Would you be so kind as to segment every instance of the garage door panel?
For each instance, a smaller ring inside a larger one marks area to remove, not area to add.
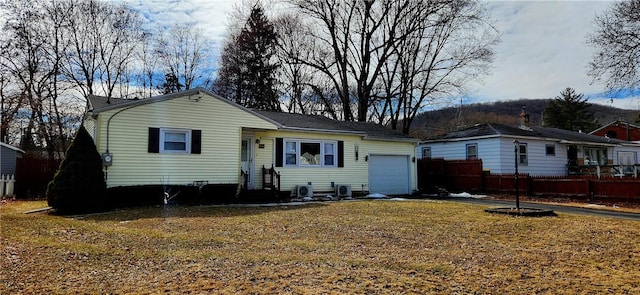
[[[369,159],[369,191],[372,193],[379,193],[391,195],[404,194],[408,194],[410,191],[410,181],[409,156],[397,155],[371,155]]]

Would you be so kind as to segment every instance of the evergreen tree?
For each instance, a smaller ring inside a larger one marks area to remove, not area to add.
[[[68,150],[67,149],[66,157],[62,162],[54,178],[49,184],[47,190],[47,198],[49,206],[53,207],[58,213],[69,214],[95,212],[104,209],[106,194],[106,185],[102,168],[102,160],[91,137],[82,125],[77,133],[75,138]]]
[[[559,94],[562,94],[549,102],[544,111],[544,125],[547,127],[552,127],[567,130],[589,132],[594,130],[600,126],[595,117],[588,109],[592,104],[587,103],[588,99],[583,99],[583,94],[576,94],[574,89],[568,87]]]
[[[183,90],[183,86],[176,75],[172,73],[169,73],[165,74],[165,82],[157,88],[160,90],[162,90],[163,94],[167,94],[179,92]]]
[[[275,61],[277,35],[272,24],[265,15],[261,6],[257,3],[251,10],[249,18],[237,37],[231,38],[224,48],[221,58],[221,67],[213,87],[213,91],[232,100],[246,107],[268,110],[281,110],[277,92],[275,88],[276,80],[275,76],[279,66]]]

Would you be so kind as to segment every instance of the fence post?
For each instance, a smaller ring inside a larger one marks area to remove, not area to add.
[[[15,179],[15,175],[11,175],[8,179],[7,181],[6,188],[6,195],[9,196],[15,197],[14,192],[14,185],[16,180]]]
[[[586,188],[587,196],[589,200],[589,202],[593,202],[592,182],[592,180],[590,179],[585,179],[586,181]]]
[[[5,175],[0,175],[0,197],[4,197],[5,195]]]

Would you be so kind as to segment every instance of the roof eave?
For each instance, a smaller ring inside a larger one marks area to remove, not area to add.
[[[609,147],[620,146],[620,144],[614,143],[601,143],[597,142],[579,141],[574,141],[561,139],[559,142],[563,144],[583,145],[598,146],[604,146]]]
[[[491,135],[476,136],[470,137],[451,138],[449,139],[436,139],[421,141],[421,143],[428,143],[447,142],[455,142],[471,140],[484,139],[493,138],[497,138],[504,135],[498,134],[493,134]]]
[[[419,139],[411,138],[388,137],[386,137],[370,136],[366,136],[362,138],[365,140],[378,141],[385,141],[404,142],[417,144],[421,142],[420,141]]]
[[[24,155],[25,151],[19,148],[8,144],[3,142],[0,142],[0,146],[3,146],[12,150],[23,153]]]
[[[365,136],[366,136],[366,133],[361,131],[339,130],[323,129],[315,128],[292,127],[291,127],[280,125],[279,130],[292,131],[300,132],[321,133],[342,134]]]

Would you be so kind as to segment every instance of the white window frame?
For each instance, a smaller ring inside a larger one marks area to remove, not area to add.
[[[478,154],[478,147],[477,143],[472,143],[474,144],[466,144],[465,151],[467,160],[475,160],[479,159]],[[475,156],[474,154],[472,158],[470,155],[469,150],[470,147],[474,147],[475,149]]]
[[[283,139],[283,167],[311,167],[316,168],[323,167],[330,168],[337,167],[338,157],[338,142],[329,140],[321,140],[299,139]],[[320,164],[302,164],[300,160],[301,156],[301,145],[302,143],[320,144]],[[293,143],[295,146],[295,156],[296,164],[289,164],[287,161],[287,154],[292,154],[288,152],[287,147],[289,143]],[[333,164],[329,165],[325,164],[325,155],[333,155]],[[325,153],[325,144],[333,144],[333,153]]]
[[[422,158],[425,159],[430,159],[431,157],[431,147],[422,147]],[[477,152],[477,149],[476,150]]]
[[[159,150],[160,153],[181,154],[191,154],[191,129],[163,128],[160,129]],[[185,134],[185,150],[177,150],[165,149],[165,137],[167,133],[180,133]]]
[[[546,144],[545,147],[545,155],[548,156],[556,156],[556,148],[555,144]],[[549,148],[552,148],[553,153],[549,153]]]
[[[519,164],[523,166],[528,166],[528,148],[527,143],[520,143],[518,147],[518,154]],[[524,148],[524,154],[523,152],[522,148]]]

